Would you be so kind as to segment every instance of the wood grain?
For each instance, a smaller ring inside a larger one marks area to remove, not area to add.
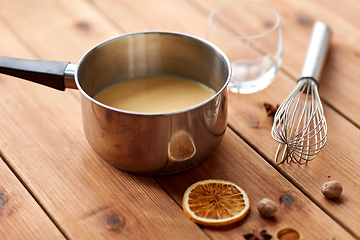
[[[205,179],[222,179],[232,181],[236,183],[240,186],[248,193],[251,204],[251,209],[248,216],[243,220],[238,223],[221,230],[217,229],[204,229],[209,236],[214,239],[237,239],[241,236],[254,231],[258,233],[262,230],[266,230],[271,236],[279,227],[292,227],[297,229],[304,235],[305,239],[353,239],[353,237],[348,233],[324,212],[314,204],[288,181],[253,150],[231,130],[229,128],[226,133],[223,141],[213,155],[205,162],[187,172],[171,176],[161,177],[155,178],[169,193],[175,200],[180,203],[182,199],[182,195],[178,194],[185,192],[186,188],[197,181]],[[257,202],[263,198],[270,198],[278,204],[278,212],[274,218],[265,218],[261,217],[256,207]]]
[[[263,103],[268,102],[274,105],[279,104],[286,96],[285,92],[290,92],[295,85],[295,83],[285,75],[280,73],[272,86],[262,92],[251,95],[241,96],[233,94],[230,95],[229,124],[235,131],[272,164],[285,176],[289,179],[332,217],[337,220],[357,236],[360,237],[359,226],[357,220],[360,213],[356,207],[360,203],[357,198],[358,192],[358,187],[356,182],[360,181],[359,177],[357,173],[360,168],[358,152],[360,151],[359,147],[357,143],[360,139],[358,128],[353,125],[340,116],[337,112],[325,105],[325,113],[328,120],[328,139],[324,148],[313,161],[305,165],[286,164],[278,166],[274,164],[274,158],[277,147],[277,143],[272,138],[270,132],[272,124],[272,118],[267,116]],[[334,201],[326,199],[320,191],[322,184],[329,180],[337,180],[343,185],[344,191],[341,197]],[[275,90],[278,94],[274,95]]]
[[[5,163],[3,158],[0,157],[0,239],[27,239],[30,235],[32,239],[65,239],[64,237],[57,227],[51,220],[19,180],[11,171]],[[3,44],[1,48],[3,54],[10,54],[27,57],[31,55],[12,33],[10,29],[0,20],[0,27],[3,39],[2,42]],[[4,123],[3,119],[5,115],[4,111],[1,111],[0,116],[1,130],[7,127]],[[2,98],[2,110],[9,100]],[[3,78],[0,76],[0,85],[3,86]],[[0,153],[5,154],[6,150],[1,148]],[[13,49],[6,47],[10,42]],[[1,139],[6,141],[6,138],[1,135]],[[16,118],[16,114],[12,116]]]
[[[9,239],[54,239],[65,239],[65,238],[56,226],[47,215],[17,178],[0,157],[0,227],[0,238],[4,240]]]
[[[172,0],[168,1],[156,0],[151,1],[141,0],[132,1],[128,0],[119,1],[115,0],[108,0],[104,1],[100,0],[93,0],[94,4],[100,9],[121,29],[126,32],[147,31],[175,31],[190,34],[204,38],[206,33],[207,21],[207,16],[201,13],[201,9],[197,9],[192,3],[192,1],[188,1]]]
[[[333,1],[269,1],[281,14],[284,33],[284,64],[274,83],[267,90],[251,95],[229,95],[229,125],[235,132],[228,129],[223,142],[210,159],[190,171],[170,176],[153,178],[128,174],[113,168],[98,158],[88,145],[82,129],[79,94],[75,89],[61,92],[11,77],[0,76],[0,100],[2,107],[0,122],[0,150],[9,165],[67,239],[76,239],[237,239],[246,233],[267,229],[272,235],[278,227],[292,226],[301,230],[308,239],[351,239],[360,237],[358,221],[360,203],[357,199],[358,185],[358,148],[359,130],[347,118],[358,125],[359,118],[357,96],[360,89],[356,75],[359,58],[353,45],[359,38],[356,28],[358,24],[348,18],[346,12],[357,2],[348,0],[338,12]],[[179,31],[203,37],[206,30],[207,16],[211,9],[226,1],[214,0],[129,1],[103,0],[48,1],[44,0],[27,1],[13,0],[0,0],[0,30],[3,35],[0,54],[9,56],[50,60],[66,60],[76,63],[85,52],[99,42],[122,33],[147,30]],[[274,104],[280,103],[291,90],[300,71],[311,30],[313,21],[320,17],[334,25],[333,46],[321,87],[321,94],[327,104],[325,108],[329,124],[329,139],[325,148],[313,163],[303,166],[272,166],[276,144],[270,137],[272,119],[267,117],[263,105],[265,101]],[[236,182],[247,191],[253,204],[250,214],[238,223],[223,229],[202,228],[187,219],[179,206],[186,187],[196,181],[208,178],[220,178]],[[261,218],[254,206],[262,197],[269,197],[278,202],[280,208],[276,219]],[[344,193],[338,200],[330,201],[321,196],[320,185],[328,179],[341,181],[344,186]],[[23,209],[25,213],[32,212],[24,204]],[[6,218],[7,224],[14,224],[14,220]],[[17,237],[16,233],[11,232],[9,237]],[[0,228],[0,234],[6,232]]]

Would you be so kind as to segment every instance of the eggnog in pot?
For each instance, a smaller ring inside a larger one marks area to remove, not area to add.
[[[176,111],[188,108],[201,103],[212,97],[215,93],[214,90],[194,80],[176,76],[163,75],[159,76],[153,76],[137,78],[117,83],[100,91],[94,98],[98,101],[106,105],[119,109],[132,112],[143,113],[163,113]]]

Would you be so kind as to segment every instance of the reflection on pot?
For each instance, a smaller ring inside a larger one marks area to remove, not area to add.
[[[215,136],[219,136],[223,135],[226,129],[227,119],[227,112],[226,95],[217,95],[219,96],[215,97],[213,101],[209,102],[209,104],[205,105],[203,110],[203,114],[204,122],[208,130],[209,131]]]
[[[188,132],[184,130],[180,130],[174,133],[171,137],[171,139],[168,145],[168,156],[169,160],[174,161],[185,161],[190,159],[194,156],[196,152],[196,148],[194,142],[192,138]]]
[[[208,128],[211,128],[215,123],[217,119],[219,111],[219,107],[221,100],[219,95],[212,101],[207,105],[204,108],[204,114],[205,122]]]

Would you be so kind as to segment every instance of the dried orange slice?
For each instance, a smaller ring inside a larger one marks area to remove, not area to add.
[[[189,133],[183,130],[180,130],[174,134],[171,138],[171,140],[168,145],[168,157],[170,160],[177,161],[185,161],[190,159],[194,156],[196,152],[196,148],[194,143]]]
[[[199,181],[190,186],[185,192],[182,205],[185,213],[191,220],[201,225],[214,226],[220,226],[229,224],[240,220],[246,216],[250,209],[250,201],[245,191],[233,182],[221,180],[210,179],[210,180]]]

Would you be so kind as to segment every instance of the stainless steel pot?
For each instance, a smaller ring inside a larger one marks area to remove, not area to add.
[[[82,57],[77,65],[66,62],[55,62],[17,59],[0,56],[0,73],[6,74],[26,79],[61,90],[68,88],[78,88],[81,93],[81,103],[85,133],[90,145],[101,158],[118,168],[133,173],[154,175],[178,172],[192,167],[207,159],[222,140],[227,125],[227,86],[230,80],[231,70],[229,61],[223,52],[212,44],[202,39],[189,35],[171,32],[138,32],[117,37],[99,44],[90,50]],[[107,106],[95,100],[93,96],[103,89],[117,82],[150,75],[174,75],[194,79],[214,89],[217,93],[205,102],[180,111],[157,114],[145,114],[125,111]],[[185,150],[186,154],[180,153]]]

